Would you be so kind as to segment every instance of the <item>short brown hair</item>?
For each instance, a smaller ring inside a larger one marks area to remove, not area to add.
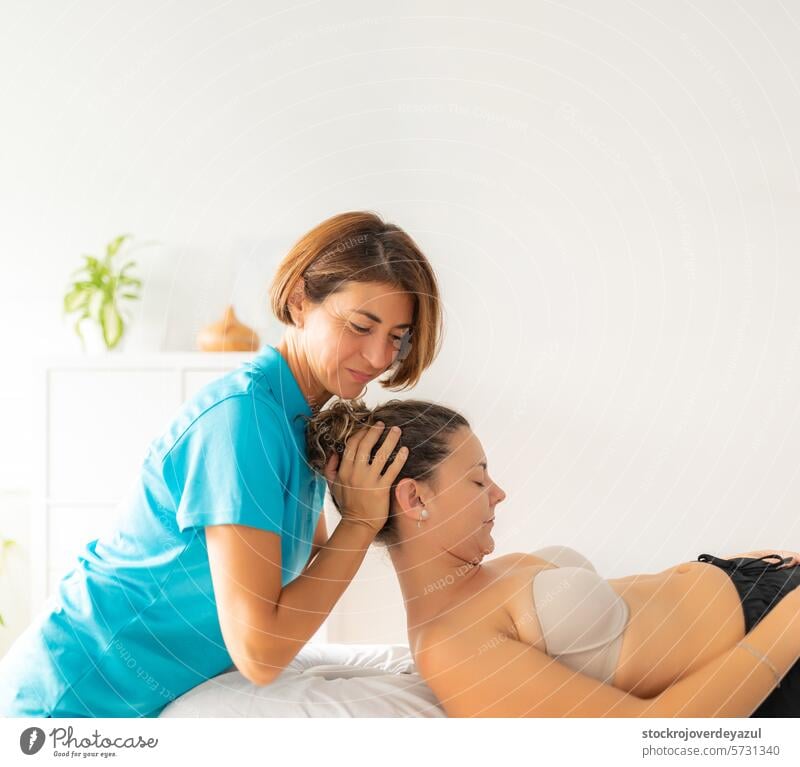
[[[287,305],[290,294],[300,277],[304,279],[306,295],[313,303],[319,303],[351,282],[366,282],[391,284],[410,294],[414,301],[410,354],[398,363],[389,377],[378,381],[387,389],[402,389],[415,385],[439,352],[442,332],[442,316],[438,285],[432,266],[413,240],[405,231],[370,212],[353,211],[339,214],[327,219],[313,228],[297,241],[280,264],[270,287],[270,300],[273,313],[283,324],[294,324]]]

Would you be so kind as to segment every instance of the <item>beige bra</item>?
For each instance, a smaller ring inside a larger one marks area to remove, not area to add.
[[[621,649],[623,634],[629,618],[629,609],[626,603],[596,571],[591,562],[576,551],[564,546],[551,546],[531,553],[557,566],[540,572],[533,579],[533,601],[544,639],[547,654],[574,670],[593,677],[605,683],[612,684]]]

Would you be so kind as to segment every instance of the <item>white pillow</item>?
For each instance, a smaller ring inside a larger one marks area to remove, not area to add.
[[[275,681],[265,686],[257,686],[250,682],[237,670],[225,672],[199,685],[173,701],[160,713],[162,717],[446,717],[432,692],[416,671],[409,649],[402,645],[307,644]]]

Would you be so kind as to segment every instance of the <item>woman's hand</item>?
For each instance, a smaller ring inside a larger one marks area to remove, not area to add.
[[[800,564],[800,553],[789,551],[785,551],[773,549],[763,550],[764,551],[749,552],[745,554],[740,554],[729,558],[739,558],[743,557],[750,558],[759,558],[767,556],[771,556],[774,558],[766,560],[769,563],[778,563],[778,558],[787,559],[791,560],[780,566],[783,567],[792,567]]]
[[[388,518],[390,501],[389,492],[392,484],[398,475],[408,455],[408,449],[404,446],[387,466],[386,461],[398,442],[401,432],[398,427],[392,427],[370,464],[370,454],[384,430],[384,424],[379,422],[372,426],[363,428],[351,435],[347,441],[341,457],[334,453],[326,464],[325,473],[331,493],[343,520],[367,526],[374,535],[380,531]],[[385,465],[386,471],[380,474]]]
[[[789,551],[778,551],[768,552],[770,551],[758,556],[764,556],[768,554],[777,554],[784,559],[789,558],[789,562],[785,563],[784,567],[791,567],[800,565],[800,553]]]

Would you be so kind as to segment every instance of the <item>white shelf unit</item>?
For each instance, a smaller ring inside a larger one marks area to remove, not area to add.
[[[181,404],[207,383],[253,358],[253,353],[165,353],[37,358],[34,362],[34,378],[39,389],[33,410],[39,419],[37,430],[38,469],[32,499],[31,540],[31,607],[36,613],[62,575],[69,570],[80,546],[100,535],[112,521],[115,510],[136,478],[150,442],[165,429]]]

